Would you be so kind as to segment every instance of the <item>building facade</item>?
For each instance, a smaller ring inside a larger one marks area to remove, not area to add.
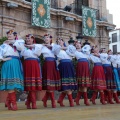
[[[9,29],[15,29],[18,33],[19,37],[20,37],[24,38],[26,34],[30,33],[34,35],[39,42],[42,42],[42,36],[46,33],[50,33],[53,37],[53,41],[55,41],[57,37],[62,37],[66,42],[68,41],[70,36],[72,36],[74,40],[78,34],[78,33],[82,33],[82,5],[92,8],[96,9],[97,11],[97,17],[96,15],[97,23],[97,36],[93,38],[94,37],[85,37],[84,35],[84,40],[87,39],[93,44],[95,44],[99,46],[100,47],[104,47],[108,48],[109,46],[108,41],[109,43],[109,30],[114,29],[115,25],[113,25],[112,19],[112,15],[110,14],[106,8],[106,0],[51,0],[51,7],[50,11],[51,17],[51,28],[49,29],[47,29],[39,27],[33,27],[31,24],[31,9],[32,7],[31,0],[1,0],[0,3],[0,38],[4,36],[6,36],[6,31]],[[69,12],[65,11],[65,6],[71,6],[72,8],[73,9]],[[7,4],[9,3],[14,3],[17,5],[15,6],[11,7]],[[71,20],[67,20],[66,17],[69,17],[73,19]]]
[[[118,29],[111,31],[109,34],[109,44],[110,42],[109,47],[113,52],[115,54],[119,52],[120,52],[120,29]]]
[[[0,0],[0,38],[6,36],[6,32],[10,29],[15,29],[18,33],[19,38],[24,38],[26,34],[33,34],[38,42],[43,42],[43,38],[41,37],[46,33],[50,33],[53,37],[53,38],[54,43],[57,37],[61,37],[65,40],[66,44],[68,40],[71,35],[75,40],[77,35],[78,37],[78,33],[82,33],[82,5],[92,8],[96,9],[97,13],[96,17],[97,21],[97,36],[95,37],[85,37],[84,35],[83,42],[87,39],[94,45],[98,45],[100,47],[104,47],[108,48],[109,46],[109,30],[114,29],[115,25],[113,25],[112,19],[112,15],[110,14],[106,8],[106,0],[51,0],[51,7],[50,11],[51,19],[51,28],[47,29],[39,27],[35,27],[31,25],[31,19],[32,5],[31,0]],[[0,92],[0,96],[3,96],[0,98],[0,102],[4,101],[6,96],[7,96],[7,92]],[[65,11],[64,7],[69,6],[73,9],[69,12]],[[38,93],[38,99],[41,99],[44,94],[44,90],[43,92]],[[67,18],[71,18],[72,19],[67,19]]]

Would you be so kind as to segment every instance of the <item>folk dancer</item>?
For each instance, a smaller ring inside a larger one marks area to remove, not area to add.
[[[1,74],[0,89],[1,91],[4,90],[8,91],[8,96],[6,102],[6,104],[8,108],[8,110],[14,110],[14,111],[18,109],[17,107],[16,98],[16,93],[15,91],[17,90],[22,91],[24,90],[23,75],[22,67],[20,59],[19,53],[14,45],[13,45],[14,43],[20,41],[15,39],[17,39],[17,33],[13,31],[15,30],[10,30],[7,32],[7,36],[8,40],[3,43],[0,47],[0,60],[3,61],[4,61],[1,69]],[[23,40],[22,42],[24,42]]]
[[[100,102],[104,105],[105,105],[104,90],[106,90],[106,83],[104,71],[101,60],[99,56],[99,51],[97,47],[97,46],[93,47],[91,50],[92,54],[90,55],[90,59],[94,64],[93,70],[92,71],[91,80],[92,84],[91,89],[94,90],[92,98],[93,98],[94,95],[94,98],[96,98],[98,92],[100,92]],[[92,99],[91,100],[93,104],[97,104],[95,102],[95,99]]]
[[[77,90],[77,83],[75,78],[75,74],[74,67],[72,61],[72,55],[70,55],[74,53],[75,50],[76,51],[75,47],[73,45],[68,45],[70,46],[66,47],[64,42],[62,38],[59,38],[57,42],[58,42],[58,43],[61,47],[61,49],[59,53],[58,55],[57,53],[57,58],[59,61],[60,62],[58,67],[60,72],[61,80],[61,91],[62,91],[57,102],[63,107],[64,106],[63,101],[64,97],[67,95],[69,100],[70,106],[71,107],[75,106],[74,105],[72,95],[72,91]],[[71,41],[69,41],[69,44],[70,44]],[[72,51],[73,53],[71,53]]]
[[[117,91],[120,91],[120,81],[118,71],[117,67],[118,69],[118,62],[117,55],[113,55],[112,51],[110,49],[108,52],[109,57],[108,57],[112,64],[114,76],[114,80],[116,84],[116,89],[114,90],[113,97],[117,104],[120,104],[120,102],[118,96]]]
[[[24,83],[25,91],[28,91],[28,94],[26,103],[27,109],[35,109],[37,108],[36,103],[36,91],[41,91],[42,89],[42,77],[40,63],[39,57],[41,54],[42,46],[41,44],[37,44],[35,43],[35,39],[33,35],[32,34],[28,34],[27,36],[26,34],[25,46],[20,46],[19,44],[15,44],[16,48],[20,51],[21,51],[21,56],[25,57],[24,58],[23,69],[24,67]],[[30,103],[32,103],[32,107],[31,107]]]
[[[45,60],[44,65],[43,63],[42,74],[43,72],[42,77],[42,84],[43,90],[47,90],[46,91],[45,95],[42,100],[43,102],[44,107],[47,107],[47,101],[49,97],[50,97],[52,105],[52,108],[56,108],[56,105],[54,95],[54,91],[56,90],[60,90],[61,88],[61,84],[59,70],[57,68],[56,62],[56,58],[53,52],[52,51],[52,36],[49,34],[45,34],[44,36],[44,40],[45,44],[43,45],[42,52],[43,56]]]
[[[89,45],[85,45],[81,50],[81,43],[77,41],[75,42],[75,46],[77,50],[75,53],[75,57],[76,57],[78,62],[76,68],[76,77],[78,85],[78,89],[79,87],[76,98],[74,101],[76,102],[76,105],[79,105],[79,100],[83,94],[84,97],[84,104],[88,106],[90,105],[88,101],[87,90],[87,88],[90,88],[91,84],[91,80],[90,76],[89,67],[88,55],[85,53],[88,52],[92,49],[91,48]]]

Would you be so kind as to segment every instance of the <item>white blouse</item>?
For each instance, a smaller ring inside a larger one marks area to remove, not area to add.
[[[91,61],[94,63],[102,63],[100,58],[91,54],[90,53],[90,57],[89,55]]]
[[[88,59],[88,55],[87,55],[82,52],[76,51],[75,54],[75,56],[77,60],[83,58],[84,58]]]
[[[119,69],[120,67],[120,54],[118,54],[117,57],[117,62]]]
[[[73,56],[74,58],[76,50],[75,46],[71,45],[70,44],[67,48],[66,52],[69,56]]]
[[[67,51],[61,50],[60,50],[59,54],[57,56],[58,60],[67,59],[73,60],[71,59],[73,58],[69,56],[66,52]]]
[[[108,58],[108,54],[106,53],[101,53],[100,56],[100,58],[102,62],[102,64],[111,64],[110,60]]]
[[[7,57],[8,56],[15,56],[19,57],[19,52],[9,45],[5,43],[1,45],[0,48],[0,57],[1,61],[2,59]]]
[[[58,55],[61,49],[61,46],[56,44],[55,43],[52,47],[52,52],[55,54],[53,55]]]
[[[21,55],[25,58],[23,59],[32,58],[36,58],[36,59],[41,55],[42,45],[40,44],[35,44],[34,43],[35,47],[31,49],[29,49],[25,47],[24,50],[21,51]]]
[[[49,57],[55,58],[55,56],[53,52],[51,52],[53,51],[49,49],[45,46],[43,46],[42,49],[41,53],[42,53],[44,58]]]
[[[90,45],[87,45],[83,46],[81,50],[86,54],[89,55],[90,54],[91,46]]]
[[[117,68],[117,55],[109,55],[109,59],[112,63],[113,67]]]
[[[41,54],[42,49],[43,45],[39,44],[34,44],[34,48],[30,49],[27,48],[23,45],[25,44],[19,44],[21,43],[18,42],[14,43],[14,46],[16,46],[16,48],[20,51],[22,52],[20,54],[25,58],[23,59],[32,58],[38,58]]]

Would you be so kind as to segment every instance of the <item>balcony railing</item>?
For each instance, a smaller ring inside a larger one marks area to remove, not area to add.
[[[30,0],[26,0],[24,1],[31,2],[31,0]]]

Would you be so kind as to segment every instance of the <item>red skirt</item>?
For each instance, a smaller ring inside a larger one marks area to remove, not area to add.
[[[43,72],[42,78],[43,76],[42,87],[43,85],[43,90],[60,90],[61,88],[61,81],[59,72],[56,68],[56,64],[55,61],[45,61],[43,65],[42,74]]]
[[[91,80],[92,84],[91,89],[94,90],[106,90],[106,83],[104,71],[102,66],[94,66],[92,73]]]
[[[90,77],[89,66],[88,62],[86,62],[82,61],[84,62],[79,62],[77,63],[76,72],[76,78],[78,83],[78,87],[90,87],[91,85],[91,81]]]
[[[40,67],[39,62],[36,60],[25,60],[23,65],[24,71],[24,83],[25,91],[31,91],[42,90],[42,81]]]
[[[110,89],[114,90],[112,89],[116,89],[116,83],[114,79],[114,75],[112,69],[112,67],[110,66],[103,66],[106,80],[106,83],[107,89],[111,90]]]

